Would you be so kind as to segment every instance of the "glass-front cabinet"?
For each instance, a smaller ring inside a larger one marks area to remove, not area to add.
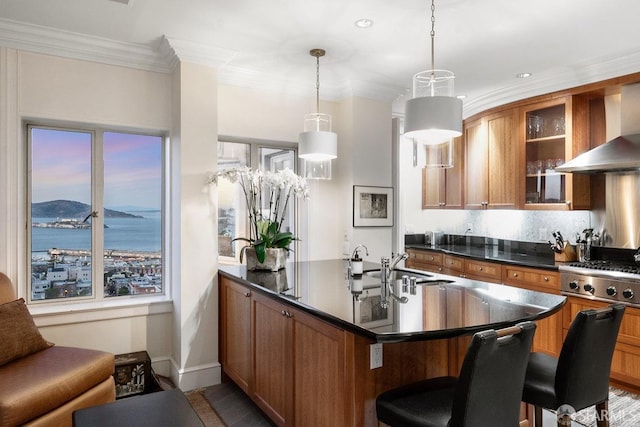
[[[570,173],[557,172],[555,169],[581,152],[589,149],[588,133],[581,130],[588,126],[589,102],[578,97],[563,97],[522,108],[522,114],[525,150],[525,180],[524,209],[581,209],[589,207],[589,178],[585,176],[575,176]],[[579,130],[576,134],[573,130]]]

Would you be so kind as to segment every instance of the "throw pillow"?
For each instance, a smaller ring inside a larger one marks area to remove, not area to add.
[[[54,345],[44,339],[36,326],[23,298],[0,305],[0,366],[19,358],[53,346]]]

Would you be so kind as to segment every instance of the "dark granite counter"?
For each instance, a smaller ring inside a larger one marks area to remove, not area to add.
[[[429,280],[444,280],[450,282],[433,282],[429,284],[418,284],[414,290],[402,288],[400,281],[392,283],[391,290],[395,297],[390,297],[388,307],[381,306],[381,288],[379,279],[364,275],[361,282],[354,282],[347,277],[347,260],[327,260],[307,262],[288,263],[286,268],[276,273],[247,271],[245,266],[219,266],[219,273],[282,302],[314,315],[337,326],[379,342],[395,342],[439,339],[474,333],[484,329],[505,327],[526,320],[534,320],[546,317],[558,311],[567,299],[563,296],[530,291],[508,286],[413,270],[417,274],[429,274]],[[364,263],[365,271],[379,269],[378,264]],[[406,270],[410,276],[412,270]]]
[[[405,235],[405,249],[418,249],[435,251],[482,260],[504,262],[523,266],[556,270],[558,265],[554,258],[554,254],[547,243],[525,242],[474,236],[447,235],[442,238],[442,242],[433,246],[424,244],[424,235]]]

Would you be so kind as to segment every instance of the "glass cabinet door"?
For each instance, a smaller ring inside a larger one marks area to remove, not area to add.
[[[563,164],[566,160],[566,108],[564,103],[544,108],[525,112],[526,178],[526,191],[525,200],[526,204],[561,204],[567,202],[567,174],[556,172],[555,168]]]

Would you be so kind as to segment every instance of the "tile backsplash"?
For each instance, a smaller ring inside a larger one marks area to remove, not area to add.
[[[536,242],[553,240],[551,233],[559,230],[571,243],[575,243],[576,234],[587,228],[593,228],[593,214],[589,211],[536,211],[514,210],[423,210],[420,218],[412,218],[410,223],[405,223],[405,234],[420,233],[427,231],[442,231],[448,234],[466,234],[478,235],[502,239]]]

